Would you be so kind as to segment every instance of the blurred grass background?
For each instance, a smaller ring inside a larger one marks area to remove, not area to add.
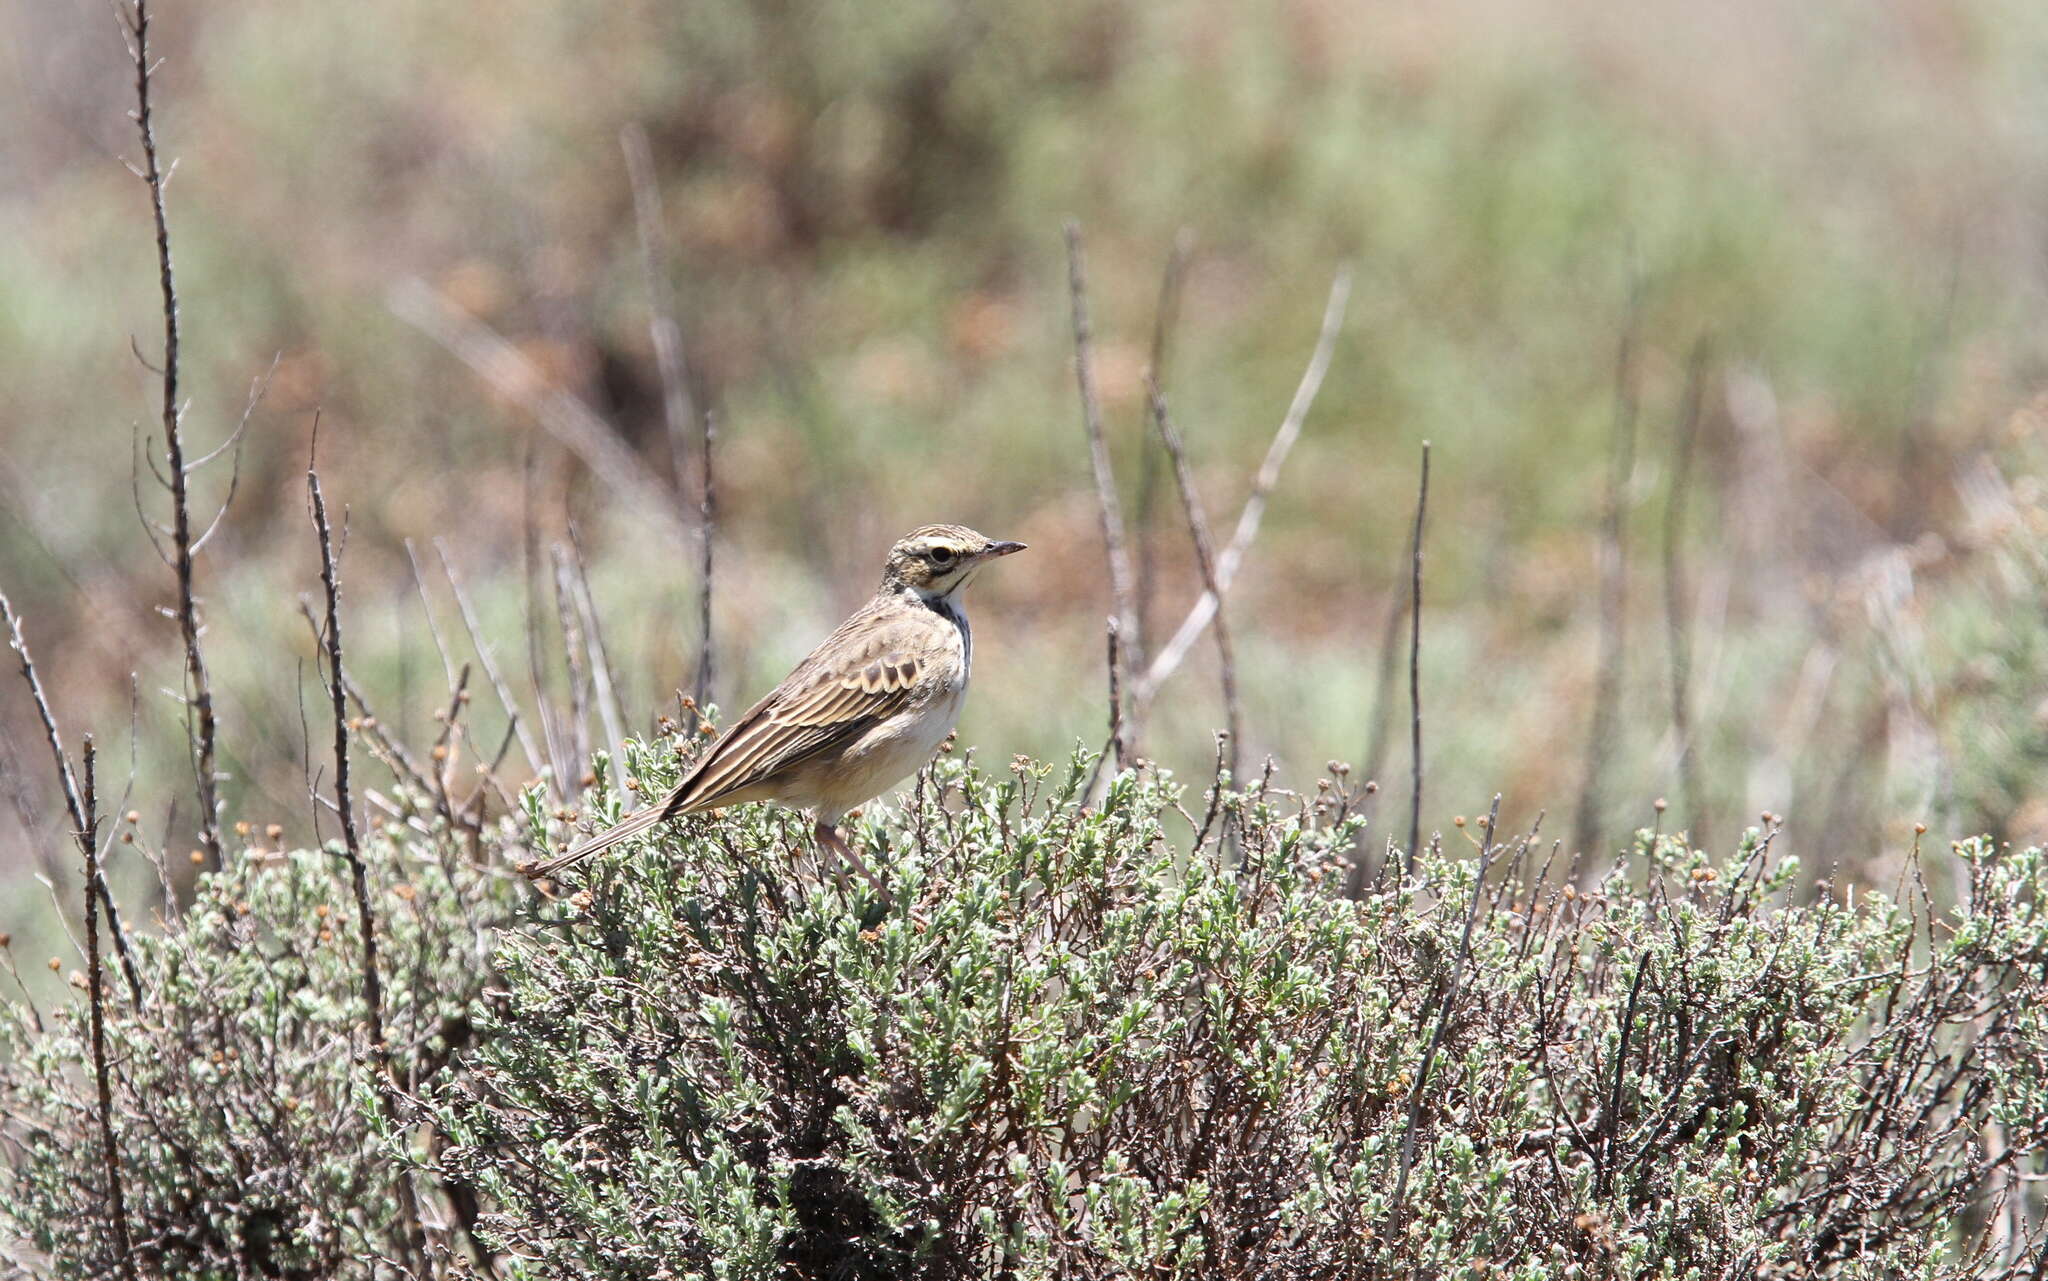
[[[592,476],[510,399],[392,312],[392,294],[417,279],[509,338],[541,382],[591,403],[657,476],[671,473],[621,129],[645,128],[666,213],[662,242],[691,360],[721,406],[717,701],[744,706],[869,591],[888,541],[916,523],[953,518],[1033,546],[974,587],[979,672],[961,736],[995,760],[1102,739],[1104,579],[1071,360],[1061,222],[1087,232],[1101,383],[1125,503],[1159,568],[1145,632],[1163,638],[1199,586],[1164,466],[1143,427],[1141,386],[1163,262],[1183,227],[1195,243],[1166,381],[1213,520],[1229,525],[1309,353],[1331,275],[1348,262],[1357,276],[1331,373],[1230,604],[1245,684],[1246,758],[1298,786],[1375,740],[1381,636],[1402,599],[1419,442],[1435,442],[1424,656],[1430,827],[1505,790],[1505,814],[1577,821],[1599,651],[1599,528],[1614,433],[1617,347],[1632,332],[1639,437],[1622,495],[1629,572],[1619,707],[1591,831],[1612,839],[1677,789],[1661,543],[1688,353],[1710,339],[1694,476],[1680,529],[1704,812],[1719,835],[1767,809],[1791,816],[1788,843],[1818,865],[1882,880],[1919,821],[2022,839],[2048,836],[2048,651],[2037,461],[2048,277],[2048,11],[2022,0],[1597,5],[1583,0],[983,5],[510,0],[488,5],[256,3],[158,8],[160,144],[169,157],[194,442],[219,440],[275,355],[278,370],[249,430],[239,493],[200,570],[233,820],[312,834],[301,699],[321,718],[299,595],[318,586],[302,480],[316,410],[327,492],[350,508],[346,569],[352,662],[388,721],[418,742],[448,692],[405,548],[459,663],[469,655],[432,543],[447,544],[514,686],[528,694],[522,575],[529,522],[550,543],[576,522],[627,709],[641,729],[694,669],[694,557]],[[0,568],[70,733],[98,728],[104,761],[125,762],[135,673],[137,802],[175,850],[192,839],[179,721],[171,578],[150,552],[129,497],[132,442],[150,426],[159,316],[118,28],[99,0],[0,0]],[[0,682],[0,885],[65,859],[46,755],[23,689]],[[1161,695],[1146,751],[1181,769],[1205,769],[1221,710],[1206,644]],[[1405,688],[1400,684],[1379,804],[1405,814]],[[0,900],[0,928],[20,929],[44,908],[26,891]],[[504,719],[478,686],[476,743],[494,744]]]

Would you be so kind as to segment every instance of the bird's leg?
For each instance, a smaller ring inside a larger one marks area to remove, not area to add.
[[[886,891],[862,858],[838,833],[836,825],[819,819],[814,826],[814,837],[822,848],[830,851],[839,861],[841,867],[850,865],[879,892],[886,896]]]

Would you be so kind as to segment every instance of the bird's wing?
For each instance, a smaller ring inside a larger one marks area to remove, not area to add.
[[[808,758],[846,745],[911,705],[919,682],[928,676],[930,644],[920,644],[920,631],[943,621],[912,616],[886,622],[863,610],[834,633],[783,682],[720,737],[694,771],[673,790],[661,809],[665,817],[716,807],[740,790],[768,781]]]
[[[743,789],[766,781],[809,758],[847,744],[911,705],[919,682],[930,675],[933,633],[952,625],[926,611],[900,612],[900,607],[878,599],[846,621],[777,687],[730,726],[688,775],[661,800],[632,815],[570,852],[524,868],[532,876],[552,875],[681,814],[718,807]]]

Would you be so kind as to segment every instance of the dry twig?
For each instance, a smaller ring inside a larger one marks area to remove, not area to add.
[[[321,578],[326,608],[324,634],[335,760],[335,808],[342,827],[345,856],[349,866],[363,948],[363,981],[370,1050],[379,1070],[380,1086],[388,1082],[390,1057],[384,1033],[382,988],[374,914],[369,892],[367,866],[363,859],[350,790],[350,766],[343,672],[343,642],[340,624],[340,578],[332,534],[317,470],[309,465],[307,484],[322,561]]]
[[[1126,532],[1104,433],[1099,402],[1093,378],[1092,337],[1086,291],[1084,254],[1079,225],[1069,220],[1065,232],[1069,263],[1069,285],[1075,346],[1075,368],[1091,462],[1117,632],[1120,636],[1135,636],[1132,574],[1126,542]],[[1113,737],[1119,769],[1127,765],[1129,748],[1120,732]],[[1112,699],[1122,683],[1120,668],[1113,668],[1111,673]],[[1121,707],[1111,707],[1112,722],[1121,725],[1124,719]]]
[[[1412,872],[1420,841],[1420,818],[1424,780],[1420,678],[1420,664],[1424,537],[1429,478],[1430,442],[1423,441],[1421,468],[1415,519],[1411,543],[1411,564],[1409,681],[1411,720],[1411,788],[1408,842],[1404,860],[1405,869]]]
[[[9,647],[17,654],[22,674],[35,705],[58,776],[61,791],[74,832],[86,827],[86,812],[71,763],[63,747],[61,733],[20,626],[19,618],[4,593],[0,593],[0,617],[7,625]],[[96,867],[94,885],[101,904],[106,911],[110,934],[135,1006],[139,1009],[143,1003],[142,987],[119,910],[102,869]]]
[[[83,737],[83,821],[75,834],[85,862],[86,894],[85,916],[88,990],[93,1064],[98,1098],[97,1120],[101,1139],[110,1215],[113,1225],[121,1275],[131,1279],[136,1276],[120,1161],[112,1121],[113,1106],[105,1032],[105,988],[100,957],[96,887],[102,884],[98,855],[98,820],[94,742],[90,733]]]
[[[714,544],[716,517],[714,459],[718,426],[716,414],[707,408],[702,419],[698,529],[700,561],[699,608],[699,649],[694,691],[698,717],[710,701],[715,671],[713,634]]]
[[[1139,481],[1134,522],[1136,545],[1134,612],[1140,632],[1126,644],[1131,666],[1143,669],[1149,649],[1152,606],[1156,595],[1157,559],[1152,517],[1159,479],[1158,452],[1141,444]],[[1170,341],[1179,313],[1183,284],[1194,241],[1192,228],[1183,228],[1174,239],[1163,273],[1156,309],[1147,374],[1148,379],[1162,388],[1166,386]]]
[[[1170,417],[1165,400],[1156,382],[1148,382],[1148,399],[1152,417],[1170,460],[1206,592],[1221,600],[1222,593],[1217,576],[1212,537],[1205,512],[1187,462],[1184,445]],[[1234,652],[1224,612],[1219,608],[1215,615],[1213,631],[1217,647],[1228,737],[1226,766],[1233,780],[1238,774],[1242,737],[1242,720]]]
[[[123,14],[135,81],[137,107],[133,116],[140,135],[144,162],[137,174],[146,182],[150,195],[161,289],[164,341],[161,365],[154,367],[162,382],[161,425],[164,433],[168,474],[158,473],[172,500],[171,555],[178,588],[177,613],[186,662],[188,729],[200,808],[198,837],[205,854],[216,868],[221,863],[216,755],[217,723],[208,673],[200,644],[201,627],[194,587],[194,557],[211,528],[196,541],[192,532],[188,486],[190,474],[219,453],[187,463],[179,391],[180,324],[179,309],[164,194],[168,176],[159,165],[151,101],[152,62],[148,42],[150,19],[147,0],[135,0]]]
[[[1132,697],[1141,706],[1148,705],[1160,685],[1178,668],[1200,634],[1218,612],[1222,592],[1227,592],[1247,551],[1257,535],[1269,497],[1318,393],[1329,366],[1348,302],[1351,278],[1348,268],[1338,272],[1331,286],[1317,343],[1287,411],[1269,446],[1229,541],[1216,558],[1217,592],[1205,591],[1133,686]]]

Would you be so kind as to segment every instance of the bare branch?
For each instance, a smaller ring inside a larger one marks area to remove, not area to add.
[[[378,966],[378,946],[374,914],[369,894],[367,868],[362,855],[351,795],[348,729],[343,682],[343,641],[341,628],[339,571],[326,507],[316,467],[308,465],[307,484],[322,561],[321,577],[326,607],[324,634],[335,760],[334,799],[342,829],[345,856],[349,866],[363,948],[362,971],[370,1052],[378,1070],[380,1087],[389,1084],[390,1056],[384,1033],[382,987]]]
[[[167,568],[172,564],[170,555],[161,538],[169,533],[147,514],[142,502],[139,481],[141,459],[145,457],[139,431],[132,435],[131,460],[131,494],[134,510],[156,555]]]
[[[519,743],[531,769],[538,771],[546,760],[520,717],[517,704],[506,680],[496,663],[460,577],[456,574],[443,540],[436,537],[434,547],[455,599],[466,631],[486,676],[517,734]]]
[[[1126,544],[1126,530],[1119,505],[1111,462],[1104,436],[1099,401],[1093,379],[1092,341],[1086,292],[1084,255],[1079,224],[1068,221],[1065,231],[1069,262],[1069,281],[1075,349],[1075,367],[1095,484],[1099,519],[1107,563],[1114,612],[1121,635],[1136,635],[1132,589],[1132,574]],[[1121,735],[1116,736],[1119,769],[1127,764],[1127,747]],[[1120,682],[1120,671],[1112,671],[1111,680]]]
[[[587,634],[587,650],[599,719],[605,730],[606,747],[616,762],[620,757],[625,736],[623,711],[611,673],[611,666],[591,588],[578,527],[572,519],[567,525],[574,605]]]
[[[1268,448],[1230,540],[1217,557],[1216,576],[1219,592],[1204,592],[1134,686],[1134,701],[1148,705],[1160,685],[1178,668],[1200,634],[1217,612],[1222,593],[1228,591],[1243,559],[1258,532],[1268,500],[1324,380],[1343,321],[1351,285],[1350,270],[1340,269],[1331,285],[1316,346],[1286,414]]]
[[[589,717],[591,695],[588,640],[575,605],[575,594],[568,565],[568,552],[559,542],[551,546],[557,624],[560,631],[569,686],[571,747],[572,757],[580,770],[590,760]]]
[[[281,352],[273,354],[273,359],[265,373],[259,378],[252,380],[250,392],[236,426],[227,438],[208,453],[187,465],[188,473],[198,472],[231,447],[236,448],[239,459],[239,447],[255,410],[266,396],[281,358]]]
[[[18,655],[21,671],[38,714],[57,771],[60,787],[74,831],[87,827],[85,805],[70,761],[63,747],[61,733],[20,626],[19,618],[5,594],[0,592],[0,618],[6,622],[9,647]],[[107,916],[110,933],[136,1008],[143,1005],[142,987],[116,901],[102,872],[96,880],[96,889]]]
[[[698,547],[700,555],[699,611],[699,647],[694,689],[698,717],[704,708],[710,703],[715,672],[713,631],[714,551],[716,520],[714,461],[718,424],[715,412],[707,408],[702,417],[698,527]]]
[[[171,539],[178,594],[177,615],[186,658],[188,736],[192,746],[200,812],[198,838],[214,868],[222,863],[216,754],[217,725],[208,675],[200,644],[201,627],[194,588],[193,562],[197,548],[192,532],[179,396],[179,308],[165,201],[168,176],[159,165],[151,102],[152,65],[148,44],[149,18],[148,0],[135,0],[124,13],[135,75],[136,107],[134,117],[145,157],[141,173],[149,191],[155,235],[164,326],[161,421],[166,440],[168,477],[159,476],[171,493],[173,522]]]
[[[92,1052],[98,1099],[97,1120],[100,1134],[107,1195],[117,1251],[119,1274],[131,1280],[136,1276],[121,1168],[112,1120],[113,1106],[105,1032],[105,983],[102,971],[98,933],[98,886],[103,883],[99,864],[97,796],[94,741],[89,733],[83,737],[83,822],[75,833],[85,864],[85,912],[88,991]]]
[[[1430,443],[1424,440],[1416,512],[1411,545],[1410,641],[1409,680],[1411,715],[1411,784],[1409,841],[1404,860],[1406,869],[1412,873],[1420,842],[1420,818],[1424,780],[1420,678],[1420,664],[1424,538],[1429,476]]]
[[[1136,555],[1133,609],[1139,632],[1127,641],[1128,665],[1143,670],[1150,647],[1152,616],[1157,584],[1157,549],[1152,517],[1160,478],[1159,453],[1141,436],[1138,489],[1133,522]],[[1178,319],[1183,283],[1194,242],[1193,229],[1184,227],[1175,237],[1164,268],[1155,313],[1147,376],[1163,389],[1166,385],[1171,339]]]
[[[281,357],[281,352],[273,355],[270,367],[260,379],[253,380],[250,394],[235,428],[225,440],[206,455],[187,465],[188,474],[197,472],[219,457],[222,452],[233,446],[234,451],[228,489],[208,527],[194,542],[193,551],[195,555],[208,543],[226,515],[238,490],[242,458],[242,444],[251,416],[266,394]]]
[[[411,539],[406,537],[403,541],[411,570],[415,588],[430,635],[442,664],[447,685],[452,689],[455,685],[455,668],[424,586],[424,582],[415,548]]]
[[[1121,694],[1120,675],[1121,671],[1119,625],[1114,615],[1107,617],[1105,627],[1109,698],[1109,716],[1108,735],[1102,750],[1097,756],[1081,795],[1093,799],[1106,762],[1113,760],[1122,761],[1126,754],[1124,738],[1124,701]]]
[[[1192,477],[1180,436],[1170,418],[1165,400],[1156,382],[1148,380],[1148,400],[1152,417],[1171,463],[1206,592],[1221,600],[1211,533],[1201,499]],[[1217,646],[1228,737],[1226,766],[1233,780],[1238,776],[1242,736],[1242,719],[1234,653],[1225,614],[1219,607],[1214,620],[1213,632]]]

